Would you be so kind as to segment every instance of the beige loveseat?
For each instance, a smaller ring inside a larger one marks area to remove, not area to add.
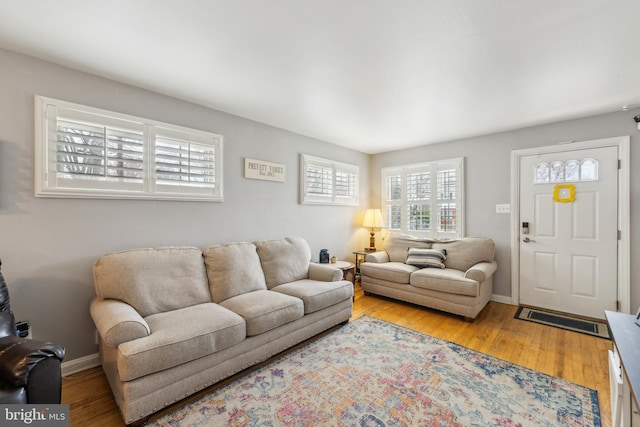
[[[132,250],[105,255],[96,261],[94,269],[96,295],[91,304],[90,311],[100,336],[100,350],[101,362],[122,415],[127,424],[142,420],[152,413],[336,325],[348,321],[352,313],[353,284],[342,280],[342,272],[334,267],[312,263],[309,246],[302,237],[251,243],[231,243],[202,249],[187,247]]]
[[[490,300],[493,290],[493,275],[497,267],[494,257],[495,246],[493,240],[486,238],[472,237],[455,240],[431,240],[403,234],[391,234],[386,238],[385,250],[367,254],[360,267],[361,285],[366,294],[376,294],[452,313],[473,320]]]

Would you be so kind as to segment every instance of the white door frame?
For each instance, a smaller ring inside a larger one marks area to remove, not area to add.
[[[520,250],[520,163],[521,157],[538,154],[546,154],[566,151],[614,146],[618,148],[620,164],[618,179],[618,227],[621,236],[618,242],[618,280],[617,299],[619,303],[619,311],[630,314],[630,213],[630,136],[625,136],[597,140],[569,143],[512,151],[511,160],[511,269],[511,302],[514,306],[519,304]]]

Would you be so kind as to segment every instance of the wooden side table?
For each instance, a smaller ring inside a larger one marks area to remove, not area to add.
[[[365,256],[370,253],[372,253],[372,251],[354,251],[353,253],[355,256],[355,272],[354,276],[361,277],[360,276],[360,266],[365,260]],[[354,278],[354,283],[355,281],[355,277]]]
[[[350,262],[344,261],[337,261],[334,263],[327,264],[336,267],[343,271],[343,280],[348,280],[355,284],[355,274],[356,268],[354,264]]]

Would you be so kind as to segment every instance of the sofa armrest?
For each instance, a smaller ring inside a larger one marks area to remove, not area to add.
[[[326,264],[309,263],[309,271],[308,278],[311,280],[315,280],[329,282],[338,281],[342,280],[343,272],[339,268]]]
[[[365,262],[369,262],[380,263],[390,262],[389,254],[385,251],[377,251],[375,252],[369,253],[365,255]]]
[[[151,331],[147,323],[137,311],[131,306],[121,301],[112,299],[105,299],[97,297],[91,301],[90,308],[90,312],[99,333],[106,344],[111,347],[116,347],[122,343],[130,341],[150,335]]]
[[[497,264],[495,260],[491,262],[481,262],[474,265],[469,268],[465,273],[465,278],[469,278],[476,281],[480,283],[493,275],[497,268]]]
[[[49,358],[57,358],[60,362],[64,358],[65,352],[65,348],[54,343],[22,338],[15,336],[7,336],[0,339],[0,380],[15,387],[23,387],[27,385],[30,373],[38,364]]]

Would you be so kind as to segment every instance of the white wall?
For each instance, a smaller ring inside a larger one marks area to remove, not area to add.
[[[327,248],[340,259],[353,259],[351,252],[368,244],[368,232],[360,226],[364,210],[368,207],[368,155],[241,118],[0,49],[0,212],[0,256],[3,274],[9,285],[13,310],[18,320],[30,320],[36,339],[51,340],[67,346],[67,361],[95,353],[94,328],[89,312],[89,303],[93,295],[92,265],[96,258],[108,252],[140,247],[183,245],[202,247],[218,243],[298,236],[306,237],[316,261],[320,248]],[[36,94],[217,133],[224,135],[224,185],[225,199],[224,203],[34,198],[34,98]],[[360,165],[361,207],[310,206],[298,204],[298,177],[300,152]],[[286,183],[244,179],[243,172],[245,157],[286,164]]]
[[[490,236],[496,243],[496,257],[498,269],[494,277],[494,295],[511,296],[510,215],[496,214],[496,204],[510,203],[511,193],[511,152],[515,150],[556,144],[560,142],[592,140],[627,135],[631,135],[631,237],[631,308],[634,314],[640,303],[640,263],[634,262],[638,257],[638,246],[634,243],[640,241],[640,217],[634,214],[640,211],[640,174],[633,168],[640,163],[640,152],[634,145],[640,143],[640,134],[633,119],[640,111],[636,110],[614,113],[538,126],[484,136],[374,155],[371,160],[371,183],[377,183],[370,188],[371,205],[380,206],[381,181],[380,170],[385,167],[465,156],[465,194],[466,236]],[[464,127],[464,119],[459,124]]]

